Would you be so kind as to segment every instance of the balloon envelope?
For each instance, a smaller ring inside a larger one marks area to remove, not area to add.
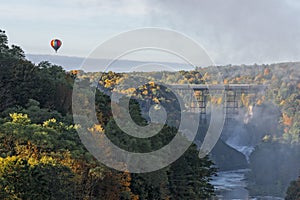
[[[52,47],[57,53],[57,50],[61,47],[62,43],[61,40],[57,39],[53,39],[53,41],[52,39],[50,43]]]

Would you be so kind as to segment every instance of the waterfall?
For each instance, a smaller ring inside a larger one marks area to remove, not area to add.
[[[253,107],[254,106],[250,105],[249,104],[248,109],[245,115],[244,120],[244,124],[248,124],[249,122],[253,117]]]
[[[242,120],[237,120],[235,125],[234,123],[231,128],[227,131],[227,138],[223,141],[227,144],[238,151],[245,155],[247,161],[249,164],[251,152],[252,153],[254,151],[255,147],[253,143],[252,144],[252,139],[253,133],[250,133],[247,129],[246,125],[250,123],[252,119],[254,114],[253,110],[254,106],[253,105],[249,105],[246,112],[243,117],[239,116],[244,119]]]
[[[246,159],[249,164],[250,160],[250,156],[253,151],[254,151],[255,147],[253,146],[245,146],[239,145],[239,143],[234,140],[236,138],[230,138],[226,141],[226,145],[227,144],[238,151],[245,155]]]

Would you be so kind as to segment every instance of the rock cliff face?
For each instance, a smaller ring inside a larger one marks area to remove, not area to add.
[[[222,171],[228,170],[243,169],[248,168],[248,163],[245,155],[227,144],[223,141],[222,137],[221,137],[216,144],[210,154],[211,159],[213,160],[216,165],[217,168]],[[206,125],[201,125],[199,129],[199,132],[197,136],[196,141],[197,145],[201,144],[200,143],[199,141],[203,141],[204,135],[205,137],[206,130],[207,129]],[[221,136],[227,131],[226,126],[225,127]]]
[[[250,194],[257,195],[271,195],[284,197],[291,180],[295,180],[298,175],[299,177],[300,159],[300,146],[296,145],[284,144],[272,142],[264,142],[256,147],[254,152],[250,155],[250,166],[251,172],[247,178],[252,182],[249,185]]]
[[[243,167],[247,167],[250,161],[250,157],[256,146],[260,144],[264,136],[269,133],[275,132],[279,120],[280,114],[279,110],[274,106],[270,105],[254,106],[250,105],[247,109],[241,110],[239,116],[232,120],[226,125],[224,126],[220,142],[215,147],[212,153],[212,158],[221,169],[234,169],[239,166]],[[245,159],[247,164],[245,166]]]
[[[219,170],[223,171],[228,170],[243,169],[248,168],[248,163],[246,158],[245,155],[233,148],[228,145],[220,139],[215,146],[211,153],[211,158],[219,169]]]

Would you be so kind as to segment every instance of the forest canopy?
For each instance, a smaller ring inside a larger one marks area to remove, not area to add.
[[[261,109],[274,111],[278,117],[277,121],[264,129],[254,133],[259,137],[259,143],[250,157],[250,167],[252,171],[248,178],[255,184],[249,187],[251,192],[262,195],[266,193],[283,196],[287,193],[287,200],[299,195],[299,183],[295,174],[300,168],[299,162],[300,128],[300,63],[282,63],[267,65],[236,65],[204,67],[189,71],[171,72],[148,72],[142,77],[147,77],[147,84],[137,88],[128,88],[116,87],[127,80],[130,75],[138,75],[140,72],[124,73],[85,72],[78,70],[66,71],[60,66],[54,65],[46,61],[35,64],[26,59],[24,51],[16,45],[9,46],[7,37],[4,31],[0,31],[0,178],[0,199],[7,199],[193,199],[200,199],[211,198],[215,195],[210,181],[217,171],[216,167],[208,156],[199,160],[197,147],[194,143],[184,155],[171,165],[155,172],[140,174],[116,171],[103,165],[88,152],[81,142],[76,130],[79,126],[73,123],[72,112],[72,92],[74,81],[82,81],[91,87],[102,89],[95,94],[95,107],[99,124],[90,127],[91,134],[105,134],[117,145],[125,149],[135,152],[146,152],[157,149],[166,144],[173,138],[178,128],[178,106],[167,89],[156,83],[163,79],[166,83],[191,84],[259,84],[268,86],[267,90],[261,95],[254,98],[250,95],[243,94],[239,103],[241,107],[246,109],[251,105]],[[151,140],[141,140],[127,136],[118,127],[112,115],[110,95],[112,91],[134,95],[130,102],[131,116],[138,125],[146,125],[150,119],[144,116],[145,108],[155,104],[160,104],[173,111],[168,122],[164,127],[159,135]],[[222,103],[223,99],[213,99],[209,100],[216,105]],[[277,175],[265,171],[276,170]],[[277,158],[285,158],[283,162]],[[95,77],[102,77],[98,81]],[[294,180],[289,187],[290,180]],[[286,156],[285,150],[290,153]],[[218,78],[221,74],[222,80]]]
[[[196,145],[192,145],[188,151],[178,160],[170,166],[154,172],[142,174],[136,174],[116,171],[103,165],[90,154],[82,144],[76,130],[78,126],[72,121],[72,89],[74,81],[77,75],[77,71],[67,72],[60,66],[54,65],[46,61],[36,65],[26,59],[25,54],[21,48],[14,45],[8,47],[8,39],[4,31],[0,31],[0,141],[0,199],[7,199],[152,199],[200,199],[212,197],[214,193],[214,188],[209,182],[216,170],[208,157],[199,160]],[[116,126],[110,110],[110,97],[99,91],[96,96],[96,104],[97,116],[100,124],[91,127],[91,133],[104,134],[108,135],[115,144],[122,146],[122,141],[126,140],[136,146],[136,151],[142,151],[152,149],[170,140],[176,130],[166,125],[155,141],[147,141],[140,143],[130,138],[121,138],[122,134]],[[131,101],[129,105],[134,108],[131,114],[137,123],[145,124],[146,120],[142,117],[139,105],[136,101]],[[108,73],[104,81],[108,88],[112,81],[116,80],[119,76],[115,74]]]

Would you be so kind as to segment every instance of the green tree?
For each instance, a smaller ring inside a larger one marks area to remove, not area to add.
[[[291,182],[289,187],[288,187],[286,195],[285,200],[299,200],[300,198],[300,178],[299,176],[298,180],[294,181]]]
[[[212,176],[214,176],[216,172],[216,168],[212,167],[213,163],[206,157],[199,159],[198,154],[199,153],[196,148],[196,145],[192,145],[185,154],[170,166],[169,177],[169,184],[171,195],[171,199],[208,199],[214,197],[214,188],[209,182]]]
[[[59,164],[48,158],[48,160],[44,158],[44,159],[36,161],[28,160],[19,157],[13,156],[13,157],[0,158],[0,183],[0,197],[8,199],[35,199],[39,200],[50,199],[73,199],[74,190],[74,186],[72,181],[73,175],[72,171],[67,167]]]

